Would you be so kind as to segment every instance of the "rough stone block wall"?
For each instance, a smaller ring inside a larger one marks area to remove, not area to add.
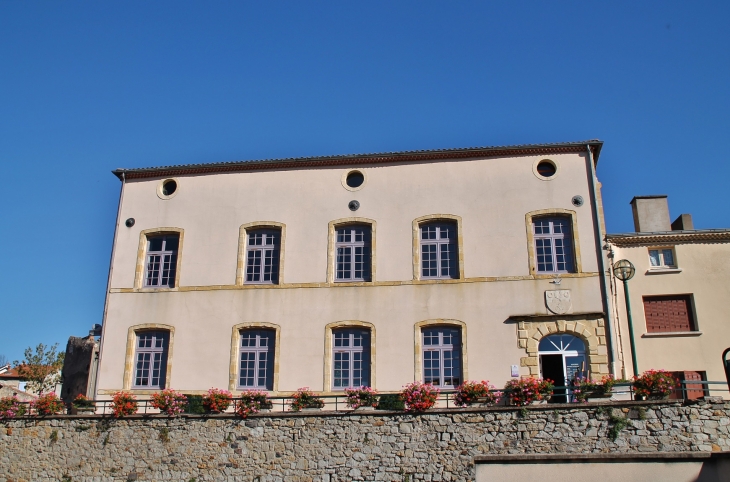
[[[178,480],[323,481],[372,480],[395,481],[467,481],[475,479],[474,456],[486,454],[519,454],[702,451],[730,451],[730,402],[713,399],[685,404],[674,402],[626,402],[595,405],[539,405],[521,411],[513,408],[456,409],[438,410],[418,415],[390,412],[322,412],[262,414],[243,420],[228,415],[167,417],[138,416],[117,420],[95,416],[62,416],[46,419],[22,419],[0,422],[0,481],[70,480],[77,481]],[[610,435],[612,427],[623,425],[622,419],[629,422],[613,442]]]

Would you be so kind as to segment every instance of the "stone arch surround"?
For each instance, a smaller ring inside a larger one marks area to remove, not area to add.
[[[605,321],[602,314],[593,315],[566,315],[526,317],[512,318],[516,322],[517,330],[518,347],[525,350],[526,356],[520,358],[520,365],[529,369],[530,375],[539,377],[539,366],[538,347],[540,340],[546,336],[554,334],[569,334],[577,336],[585,343],[591,377],[596,378],[609,374],[606,337],[605,332]]]

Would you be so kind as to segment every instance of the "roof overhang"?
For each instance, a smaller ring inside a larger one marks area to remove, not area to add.
[[[120,180],[207,174],[236,172],[269,169],[284,169],[391,163],[396,162],[423,162],[485,157],[502,157],[580,153],[590,148],[596,166],[604,141],[595,140],[561,143],[448,149],[434,150],[410,151],[313,157],[274,159],[224,162],[220,163],[179,165],[143,168],[119,169],[112,171]]]
[[[654,232],[638,232],[632,233],[610,234],[606,234],[606,240],[612,244],[621,247],[640,246],[662,244],[684,244],[701,243],[724,242],[730,242],[730,229],[709,229],[705,230],[690,230],[676,231]]]

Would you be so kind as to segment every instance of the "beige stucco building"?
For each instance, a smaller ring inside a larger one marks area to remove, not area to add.
[[[638,370],[663,369],[675,372],[685,380],[726,381],[722,353],[730,347],[730,325],[727,320],[730,309],[730,229],[715,229],[695,230],[689,214],[682,214],[671,224],[666,195],[636,196],[631,202],[636,232],[608,235],[607,239],[614,263],[626,258],[635,266],[635,274],[628,283]],[[626,375],[633,375],[629,327],[622,282],[613,278],[614,319],[620,321],[616,339],[621,349]],[[712,395],[727,397],[727,385],[709,385]],[[700,384],[690,384],[691,396],[701,396],[704,387]]]
[[[261,388],[284,394],[305,386],[320,392],[337,392],[347,386],[366,384],[386,393],[418,379],[448,388],[466,379],[489,380],[499,387],[512,376],[541,374],[549,377],[608,374],[612,360],[610,311],[604,308],[609,278],[602,285],[603,225],[599,186],[595,174],[602,141],[574,143],[428,151],[192,165],[115,171],[122,185],[103,328],[97,395],[103,398],[122,388],[144,395],[164,386],[199,394],[212,387],[232,389]]]

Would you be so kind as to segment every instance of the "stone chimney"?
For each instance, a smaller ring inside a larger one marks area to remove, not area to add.
[[[671,227],[673,231],[690,230],[694,230],[692,218],[690,214],[681,214],[673,223],[672,221]]]
[[[650,195],[646,196],[635,196],[630,203],[632,207],[635,229],[636,232],[662,232],[672,230],[669,214],[667,195]]]

